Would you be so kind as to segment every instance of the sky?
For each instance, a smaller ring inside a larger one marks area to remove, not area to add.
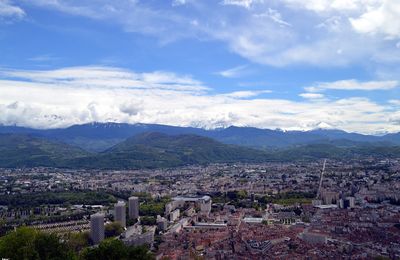
[[[40,128],[57,128],[93,122],[152,123],[199,127],[210,129],[234,125],[287,130],[308,130],[318,128],[338,129],[368,134],[380,134],[400,131],[400,0],[112,0],[0,0],[0,124]]]

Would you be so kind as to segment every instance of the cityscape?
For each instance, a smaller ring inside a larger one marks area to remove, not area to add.
[[[354,260],[400,260],[400,0],[0,0],[0,260]]]
[[[96,245],[112,234],[126,245],[135,246],[147,245],[157,259],[259,259],[338,258],[364,259],[382,257],[393,259],[400,257],[400,164],[399,160],[369,160],[349,162],[330,160],[310,163],[218,164],[203,166],[188,166],[170,169],[114,171],[92,170],[67,170],[51,168],[1,169],[0,188],[2,194],[0,215],[3,222],[2,234],[24,224],[49,233],[54,232],[63,236],[74,232],[88,235],[92,244]],[[76,194],[76,199],[87,200],[88,204],[73,204],[72,200],[62,199],[68,193]],[[38,197],[39,194],[55,194],[55,198]],[[31,200],[27,205],[19,205],[17,200]],[[118,223],[119,228],[112,229],[112,223]]]

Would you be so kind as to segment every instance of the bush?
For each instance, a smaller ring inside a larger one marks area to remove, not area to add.
[[[79,259],[86,260],[146,260],[155,259],[153,255],[146,246],[132,247],[134,246],[127,246],[117,239],[107,239],[101,242],[98,247],[87,247],[88,233],[70,234],[67,238],[68,242],[62,242],[56,234],[49,234],[30,228],[22,227],[0,238],[0,257],[13,260],[18,259],[69,260],[75,260]],[[79,256],[74,250],[78,251],[83,248]]]
[[[128,260],[147,260],[154,259],[154,257],[149,251],[147,247],[143,246],[135,247],[131,246],[127,246],[119,240],[111,239],[106,239],[100,243],[98,247],[91,248],[87,248],[82,252],[81,257],[84,260]]]
[[[124,230],[122,226],[119,222],[114,222],[107,224],[105,227],[105,236],[106,238],[119,236],[123,231]]]
[[[72,251],[68,248],[66,244],[61,242],[57,235],[53,234],[49,234],[37,231],[31,228],[23,227],[8,234],[0,239],[0,255],[2,258],[17,259],[52,259],[56,260],[75,259],[75,256]]]
[[[143,225],[155,225],[157,221],[155,217],[151,216],[142,216],[140,219],[140,223]]]

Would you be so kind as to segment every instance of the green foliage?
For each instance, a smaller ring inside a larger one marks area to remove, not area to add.
[[[156,223],[156,218],[152,216],[142,216],[140,219],[140,223],[143,225],[155,225]]]
[[[312,199],[315,197],[315,193],[299,192],[288,192],[286,193],[282,193],[274,195],[261,197],[257,200],[262,204],[267,204],[271,203],[285,205],[293,205],[297,203],[302,204],[311,204]]]
[[[69,249],[65,243],[60,242],[58,236],[54,234],[48,234],[40,232],[30,228],[22,227],[13,232],[10,233],[0,239],[0,256],[4,258],[15,259],[52,259],[56,260],[75,259],[73,252]]]
[[[278,150],[270,154],[270,159],[278,161],[309,161],[323,158],[336,159],[352,159],[367,158],[372,156],[375,158],[396,158],[400,157],[400,146],[386,146],[368,145],[361,143],[348,147],[344,147],[337,144],[313,144],[305,145]]]
[[[164,212],[165,203],[159,203],[153,202],[151,203],[145,204],[141,204],[140,207],[140,215],[149,216],[153,216],[162,215]]]
[[[127,218],[126,220],[126,224],[127,226],[131,226],[137,223],[138,219],[134,218],[136,219]]]
[[[124,245],[120,240],[110,239],[106,239],[100,243],[98,247],[87,248],[82,252],[81,257],[84,260],[145,260],[150,260],[155,259],[153,255],[149,252],[148,247],[142,246],[136,247],[128,246]]]
[[[233,200],[235,201],[247,198],[248,196],[247,191],[243,190],[239,190],[241,191],[228,191],[226,194],[227,199],[229,200]]]
[[[389,260],[390,258],[383,256],[377,256],[372,259],[376,260]]]
[[[144,203],[140,204],[140,206],[139,211],[141,216],[152,216],[156,217],[158,215],[162,215],[164,214],[165,206],[169,201],[170,203],[170,198],[166,197],[157,199],[153,199],[150,197],[146,195],[142,196],[144,197],[140,197],[140,200],[144,200]]]
[[[0,196],[0,205],[5,205],[11,207],[34,207],[48,204],[52,205],[63,204],[104,204],[111,203],[116,201],[115,197],[112,196],[104,192],[88,192],[80,191],[78,192],[42,192],[38,193],[18,194],[14,194],[4,195]]]
[[[91,153],[67,144],[21,134],[0,134],[0,167],[32,167],[37,166],[79,168],[124,169],[147,168],[163,168],[194,164],[201,164],[231,162],[256,162],[279,161],[309,161],[323,158],[338,159],[356,159],[369,157],[382,158],[400,158],[400,146],[369,145],[365,143],[355,143],[345,145],[339,140],[332,143],[322,143],[296,146],[283,149],[277,149],[259,150],[221,143],[210,138],[194,135],[169,135],[158,133],[143,133],[126,140],[101,153]]]
[[[147,168],[170,167],[192,164],[200,164],[216,162],[257,161],[262,161],[265,153],[257,150],[230,145],[223,144],[209,138],[192,135],[187,135],[171,136],[159,133],[145,133],[130,138],[125,141],[98,155],[98,159],[90,164],[100,168]]]
[[[241,199],[247,198],[248,194],[247,196],[247,191],[243,190],[242,190],[238,192],[237,195],[238,198]]]
[[[42,166],[55,167],[120,169],[172,167],[191,164],[200,164],[218,162],[234,162],[238,161],[255,162],[264,160],[265,152],[253,149],[223,144],[209,138],[192,135],[169,136],[164,134],[156,133],[146,133],[128,139],[106,151],[98,154],[86,152],[78,148],[62,143],[52,142],[45,139],[38,138],[25,135],[15,135],[6,134],[0,135],[0,152],[2,156],[0,159],[0,167],[27,167]]]
[[[70,234],[66,237],[66,242],[61,241],[57,235],[53,234],[49,234],[25,227],[22,227],[0,238],[0,256],[3,258],[23,260],[91,260],[151,260],[155,259],[151,252],[149,251],[147,246],[138,246],[140,247],[127,246],[119,240],[113,239],[107,239],[101,242],[98,247],[88,247],[88,233]]]
[[[84,232],[80,233],[69,233],[66,239],[68,248],[69,248],[76,253],[78,253],[84,248],[89,246],[90,244],[90,236],[89,232]]]
[[[123,229],[124,230],[122,226],[119,222],[111,222],[105,226],[105,237],[109,238],[110,237],[114,237],[118,236],[123,233]]]
[[[28,135],[16,134],[0,134],[0,154],[2,155],[0,158],[0,167],[34,167],[38,166],[57,167],[63,167],[68,166],[68,161],[72,159],[89,156],[89,153],[79,148],[75,147],[69,145],[40,138],[33,137]]]

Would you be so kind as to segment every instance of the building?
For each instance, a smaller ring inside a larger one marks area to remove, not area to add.
[[[199,201],[200,207],[200,213],[204,214],[204,215],[208,216],[211,211],[212,203],[212,201],[210,197],[208,196],[204,196],[202,200]]]
[[[104,214],[102,213],[97,213],[90,216],[90,237],[94,244],[99,244],[103,239],[104,241]]]
[[[325,205],[336,204],[336,203],[339,198],[339,193],[331,191],[326,191],[322,192],[322,198],[323,202]]]
[[[130,197],[128,203],[129,211],[129,218],[132,219],[137,219],[139,216],[139,198],[137,197]]]
[[[326,244],[327,242],[327,236],[324,234],[317,233],[313,232],[304,232],[300,234],[300,238],[307,242],[311,244]]]
[[[208,216],[211,210],[212,205],[212,201],[210,196],[204,195],[206,196],[197,197],[199,196],[193,197],[176,197],[172,198],[172,202],[171,204],[166,206],[166,212],[170,212],[175,209],[183,207],[185,204],[190,203],[194,204],[198,207],[200,208],[200,214],[207,216]]]
[[[348,208],[354,208],[355,206],[355,197],[347,197],[346,199],[346,203],[348,206]]]
[[[243,220],[245,223],[254,224],[260,224],[262,223],[264,219],[262,218],[244,217],[246,218],[243,218]]]
[[[138,234],[134,233],[133,234],[122,239],[123,243],[124,243],[127,245],[132,246],[149,245],[151,248],[154,242],[155,227],[150,227],[146,232],[142,234]]]
[[[277,218],[278,218],[281,224],[288,225],[292,224],[296,222],[296,214],[293,212],[288,212],[282,211],[277,214]]]
[[[158,215],[157,218],[157,227],[160,231],[164,231],[167,230],[168,226],[168,223],[166,219]]]
[[[120,222],[119,223],[123,226],[121,227],[126,227],[126,206],[125,202],[121,201],[117,201],[119,202],[114,205],[114,221]]]
[[[179,218],[180,214],[180,210],[178,209],[175,210],[170,213],[170,221],[174,222],[175,221]]]
[[[341,209],[345,208],[344,207],[344,201],[341,197],[337,202],[337,206]]]

